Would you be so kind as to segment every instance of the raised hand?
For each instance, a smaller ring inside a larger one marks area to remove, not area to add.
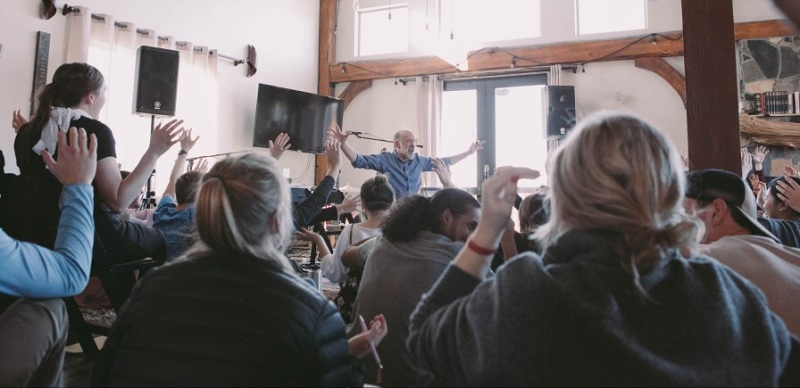
[[[151,134],[148,150],[159,157],[172,147],[173,145],[179,141],[179,136],[183,135],[183,120],[173,119],[166,124],[160,123],[155,127]]]
[[[329,137],[326,141],[325,148],[325,152],[327,160],[328,166],[328,175],[332,176],[335,178],[340,168],[341,164],[341,158],[340,145],[339,141]]]
[[[82,128],[78,129],[71,127],[68,132],[58,131],[58,161],[54,161],[50,152],[42,152],[41,155],[50,172],[64,185],[79,184],[91,184],[95,177],[97,162],[97,141],[95,135],[88,136],[88,148],[87,145],[87,132]]]
[[[181,134],[179,139],[180,145],[181,150],[188,152],[192,149],[199,139],[199,135],[192,140],[192,127],[184,130]]]
[[[785,203],[795,211],[800,211],[800,184],[790,177],[786,179],[782,180],[777,183],[776,187],[778,191],[777,195],[779,199]]]
[[[433,171],[437,174],[444,188],[451,188],[456,187],[451,180],[452,176],[451,171],[449,167],[442,159],[438,158],[433,158],[432,161],[434,165]]]
[[[475,152],[484,148],[485,141],[477,140],[469,146],[469,153],[475,153]]]
[[[766,146],[761,145],[757,146],[752,154],[752,161],[754,162],[756,171],[763,170],[763,163],[766,156],[769,152]]]
[[[740,150],[741,161],[742,175],[743,179],[747,177],[752,168],[752,155],[748,152],[746,148],[742,147]]]
[[[787,164],[784,168],[785,175],[791,177],[796,177],[800,176],[800,174],[797,169],[792,166],[788,165]]]
[[[753,190],[756,194],[756,200],[759,207],[763,208],[766,202],[767,190],[766,183],[757,179],[753,184]]]
[[[23,117],[20,112],[20,110],[16,110],[12,112],[12,126],[16,132],[14,133],[18,133],[19,129],[25,124],[29,121]]]
[[[209,167],[208,164],[208,160],[205,158],[201,158],[195,167],[194,164],[190,170],[191,171],[198,171],[203,173],[207,172]]]
[[[337,211],[339,215],[343,214],[350,213],[357,211],[361,203],[360,195],[354,195],[347,193],[349,194],[345,194],[343,201],[340,204],[336,205]]]
[[[278,160],[280,159],[285,150],[289,149],[291,147],[290,140],[290,136],[285,133],[279,133],[274,142],[271,140],[268,141],[268,147],[270,155],[275,159]]]
[[[296,239],[302,241],[314,242],[319,239],[321,240],[322,236],[315,232],[311,231],[304,227],[302,227],[296,232],[295,237]]]
[[[516,199],[517,191],[517,180],[522,179],[535,179],[540,176],[540,172],[528,168],[514,167],[506,167],[502,169],[498,169],[497,173],[483,182],[482,186],[481,217],[473,236],[483,242],[482,246],[493,247],[497,246],[511,216],[512,209]]]
[[[342,132],[341,128],[336,124],[332,124],[332,125],[329,129],[329,137],[333,137],[336,140],[341,143],[345,143],[347,140],[350,134],[348,133]]]

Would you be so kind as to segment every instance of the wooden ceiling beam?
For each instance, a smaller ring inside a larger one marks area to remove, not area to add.
[[[662,58],[650,57],[635,58],[634,61],[635,67],[648,70],[656,74],[666,81],[677,93],[686,108],[686,88],[685,77],[681,74],[672,66]]]
[[[516,69],[546,66],[557,64],[577,64],[601,61],[630,60],[635,58],[680,56],[684,54],[682,31],[669,32],[606,40],[558,43],[546,45],[502,48],[486,48],[472,52],[468,61],[469,70],[461,73],[468,73],[509,69],[512,58],[516,58]],[[456,68],[438,57],[423,57],[351,62],[331,64],[328,68],[330,82],[335,83],[437,74],[450,74],[456,72]],[[797,34],[796,30],[781,20],[771,20],[734,24],[734,34],[735,40],[764,38],[776,36],[785,36]],[[654,36],[656,44],[652,44]]]

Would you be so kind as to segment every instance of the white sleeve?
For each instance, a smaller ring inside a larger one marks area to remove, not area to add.
[[[322,274],[332,282],[339,283],[346,280],[349,269],[342,264],[341,259],[342,253],[351,245],[352,241],[350,241],[351,231],[353,224],[348,224],[343,228],[339,238],[336,239],[336,244],[332,254],[326,256],[320,259]]]

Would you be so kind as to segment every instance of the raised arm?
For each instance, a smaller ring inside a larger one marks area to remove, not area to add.
[[[358,154],[347,142],[350,133],[342,132],[341,128],[337,124],[333,124],[329,129],[329,136],[335,139],[341,145],[341,149],[344,154],[351,163],[355,161],[358,155]]]
[[[179,139],[180,145],[180,150],[172,169],[168,183],[163,195],[175,198],[176,184],[177,179],[183,174],[189,152],[194,146],[199,138],[199,135],[193,139],[191,137],[192,129],[190,128],[183,131]]]
[[[3,270],[0,274],[0,292],[13,296],[36,298],[50,298],[71,296],[80,293],[85,287],[89,278],[94,237],[93,202],[93,190],[89,183],[94,179],[96,166],[96,138],[91,134],[87,148],[87,133],[82,129],[71,128],[68,134],[59,130],[58,161],[54,161],[49,153],[43,152],[42,157],[49,170],[64,186],[59,204],[61,211],[54,249],[50,250],[32,243],[22,242],[11,239],[5,232],[0,231],[0,257],[4,258]],[[70,140],[68,145],[67,136]]]
[[[517,192],[517,180],[522,179],[536,179],[540,172],[526,168],[506,168],[483,182],[482,192],[481,217],[475,230],[471,235],[467,244],[454,259],[453,264],[465,272],[480,279],[485,277],[494,254],[498,247],[508,224],[511,214],[511,210],[515,201]]]
[[[752,169],[752,156],[745,147],[741,148],[740,149],[741,162],[742,174],[742,178],[745,179],[747,178],[749,173]]]
[[[19,129],[25,124],[29,121],[23,117],[20,112],[20,110],[16,110],[12,112],[12,127],[15,131],[15,133],[18,133]]]
[[[182,125],[183,120],[173,119],[167,123],[157,125],[151,134],[150,144],[138,164],[124,180],[121,177],[116,158],[110,157],[98,161],[95,183],[104,203],[113,211],[121,214],[127,207],[140,193],[141,188],[145,185],[159,158],[176,143],[183,129]]]
[[[449,157],[451,164],[457,163],[479,150],[483,149],[485,141],[477,140],[473,143],[472,143],[467,151]]]
[[[293,218],[295,229],[310,225],[312,220],[316,217],[327,203],[330,194],[336,181],[341,163],[341,157],[339,149],[339,142],[330,137],[326,142],[325,151],[328,163],[328,168],[325,176],[311,195],[292,208]]]

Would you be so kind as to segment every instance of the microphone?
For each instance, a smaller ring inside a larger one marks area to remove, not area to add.
[[[424,148],[424,146],[422,145],[416,145],[416,147],[420,148]]]
[[[364,132],[352,131],[347,131],[347,134],[359,135],[364,134]]]

